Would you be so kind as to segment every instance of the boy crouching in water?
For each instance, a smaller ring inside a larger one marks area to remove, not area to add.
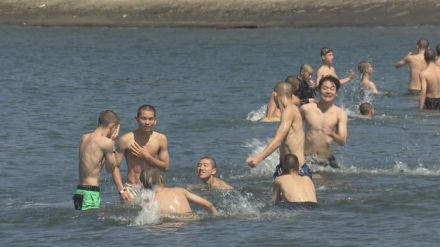
[[[281,201],[287,202],[300,205],[316,205],[317,201],[315,189],[314,185],[310,177],[306,176],[301,176],[298,174],[299,168],[299,164],[298,159],[295,155],[289,154],[285,156],[285,161],[282,163],[283,175],[276,178],[273,184],[272,201],[274,203]]]
[[[219,178],[215,176],[217,171],[216,166],[216,161],[212,158],[208,156],[203,156],[205,157],[200,158],[199,163],[198,161],[197,172],[199,177],[205,184],[208,189],[223,190],[230,190],[234,188]]]
[[[164,180],[160,173],[156,168],[152,168],[144,171],[141,173],[140,178],[144,188],[152,190],[155,192],[154,200],[158,202],[160,206],[160,210],[161,214],[184,214],[193,213],[189,203],[190,202],[197,204],[205,208],[212,214],[217,214],[217,211],[213,204],[207,200],[201,197],[194,194],[183,188],[176,187],[172,188],[168,188],[164,187]]]

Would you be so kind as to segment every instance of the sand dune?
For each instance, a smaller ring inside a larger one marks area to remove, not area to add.
[[[379,26],[414,25],[440,25],[440,18],[437,17],[440,10],[440,2],[433,0],[294,0],[148,0],[0,0],[0,23],[4,24],[33,25],[73,25],[120,26],[215,27],[300,27],[331,26]]]

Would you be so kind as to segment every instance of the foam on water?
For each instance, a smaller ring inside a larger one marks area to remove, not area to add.
[[[261,119],[265,117],[266,112],[267,104],[263,104],[258,110],[249,112],[246,118],[246,120],[254,122],[260,121]]]
[[[155,195],[154,191],[150,190],[143,190],[140,196],[136,202],[135,203],[142,207],[138,214],[134,219],[133,221],[133,225],[144,225],[159,224],[161,221],[160,206],[158,202],[154,200]]]
[[[275,169],[275,168],[279,163],[279,153],[280,152],[276,151],[269,156],[260,163],[257,167],[250,170],[250,175],[253,176],[261,176],[272,175]],[[271,140],[269,137],[266,141],[262,141],[254,138],[255,139],[245,142],[244,147],[249,149],[252,150],[250,156],[256,155],[262,151]]]

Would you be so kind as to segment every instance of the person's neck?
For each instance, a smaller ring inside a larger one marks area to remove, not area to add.
[[[140,137],[144,137],[147,138],[151,136],[153,132],[154,131],[145,131],[139,128],[136,131],[135,129],[136,135],[137,133]]]
[[[207,180],[203,180],[205,184],[209,187],[212,187],[215,182],[215,178],[214,176],[210,176]]]
[[[367,73],[363,74],[362,73],[361,81],[369,81],[370,79],[370,75]]]
[[[326,112],[333,104],[333,102],[325,102],[321,100],[320,100],[318,104],[318,108],[323,112]]]
[[[95,133],[98,135],[106,137],[108,136],[110,129],[103,127],[97,127],[94,132]]]
[[[426,50],[427,49],[418,49],[417,55],[418,54],[424,54]]]
[[[323,66],[328,66],[326,67],[331,68],[332,66],[332,64],[328,62],[324,61],[322,63]]]

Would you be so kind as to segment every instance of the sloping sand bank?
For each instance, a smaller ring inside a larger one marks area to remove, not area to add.
[[[436,0],[173,0],[31,0],[0,0],[0,24],[64,26],[125,26],[176,27],[214,27],[221,28],[244,27],[315,27],[338,26],[394,26],[417,25],[440,25],[440,1]]]

